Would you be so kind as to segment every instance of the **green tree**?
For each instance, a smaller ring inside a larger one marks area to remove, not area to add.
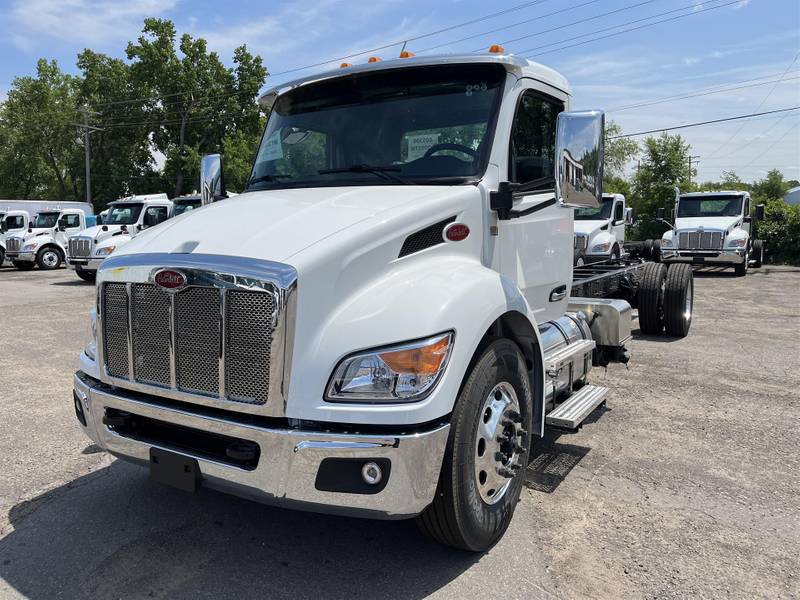
[[[631,204],[640,219],[635,235],[641,239],[660,237],[667,226],[654,219],[658,208],[665,208],[668,213],[674,207],[675,191],[676,186],[683,190],[689,189],[689,184],[691,177],[688,161],[690,146],[680,135],[671,135],[663,133],[659,138],[647,137],[643,143],[641,164],[633,178]]]
[[[766,177],[753,183],[752,188],[753,195],[757,202],[764,202],[771,200],[782,199],[790,188],[789,183],[785,181],[782,173],[777,169],[772,169],[767,173]]]
[[[615,122],[610,120],[606,122],[604,135],[605,139],[604,158],[604,175],[607,181],[609,181],[614,178],[622,178],[625,166],[639,153],[639,146],[636,141],[630,138],[619,137],[622,133],[622,127]]]

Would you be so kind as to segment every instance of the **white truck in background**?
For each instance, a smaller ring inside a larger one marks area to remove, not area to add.
[[[0,211],[0,266],[3,266],[6,256],[6,242],[9,237],[20,235],[27,229],[30,223],[30,214],[24,210],[11,209],[7,211]]]
[[[6,255],[15,267],[21,270],[29,270],[36,266],[44,270],[58,269],[62,264],[66,256],[67,241],[70,236],[86,228],[87,213],[85,208],[62,208],[54,207],[39,210],[27,229],[7,238],[6,243]]]
[[[219,155],[201,161],[202,209],[172,220],[132,241],[104,261],[97,274],[97,303],[73,384],[74,413],[86,435],[115,456],[149,468],[152,479],[190,492],[204,486],[283,506],[385,519],[416,518],[421,529],[438,542],[472,551],[486,551],[500,539],[510,523],[525,482],[527,461],[546,428],[573,431],[604,401],[606,389],[588,381],[592,365],[629,360],[625,345],[631,337],[631,304],[607,294],[619,291],[646,312],[649,333],[687,334],[692,315],[692,271],[688,265],[629,264],[612,273],[572,273],[573,208],[597,207],[602,195],[603,115],[597,111],[569,113],[572,97],[567,80],[553,70],[493,47],[489,53],[375,60],[282,84],[260,98],[269,117],[246,191],[226,201]],[[604,297],[577,297],[575,290],[603,292]]]
[[[202,200],[200,194],[195,193],[173,198],[173,207],[170,214],[170,218],[189,212],[198,208],[202,205]]]
[[[625,197],[620,194],[604,194],[598,207],[587,207],[576,209],[574,225],[574,265],[579,267],[600,261],[617,260],[624,255],[625,227],[633,223],[632,209],[627,207]]]
[[[102,224],[82,230],[69,238],[67,252],[67,264],[84,281],[93,282],[100,264],[111,254],[126,244],[140,232],[156,225],[168,219],[173,208],[173,204],[165,193],[135,195],[110,203]]]
[[[664,220],[665,212],[663,208],[658,210],[658,218],[670,226],[670,230],[664,233],[660,242],[661,261],[666,264],[687,263],[698,266],[722,266],[733,267],[737,276],[745,276],[749,267],[760,268],[763,262],[764,248],[763,240],[757,239],[755,228],[764,215],[764,205],[755,206],[755,214],[751,216],[751,200],[749,192],[739,191],[696,192],[683,194],[676,188],[675,208],[672,212],[673,224]]]

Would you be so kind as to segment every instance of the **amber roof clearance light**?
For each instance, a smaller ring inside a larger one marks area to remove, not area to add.
[[[502,46],[498,44],[494,44],[489,47],[488,52],[491,53],[505,54],[506,52],[505,48]]]

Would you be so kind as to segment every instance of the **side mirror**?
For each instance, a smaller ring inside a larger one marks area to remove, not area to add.
[[[101,230],[104,231],[108,231],[108,226],[106,225],[102,225],[102,226]]]
[[[58,231],[63,232],[67,231],[66,230],[66,226],[64,225],[59,225],[58,227]]]
[[[633,208],[626,208],[625,211],[625,224],[630,226],[634,224]]]
[[[225,189],[221,155],[216,154],[202,156],[200,168],[200,184],[201,202],[203,206],[228,197],[227,196]]]
[[[146,226],[147,225],[141,224],[137,224],[136,229],[139,231],[143,230]]]
[[[765,205],[763,204],[759,204],[756,206],[755,215],[755,220],[760,221],[764,219],[765,211]]]
[[[665,218],[665,209],[662,207],[658,207],[656,213],[656,218],[660,220]]]
[[[555,183],[556,197],[562,205],[572,207],[599,207],[602,196],[602,189],[604,154],[604,113],[600,111],[583,111],[581,112],[563,112],[558,115],[557,122],[555,165]]]

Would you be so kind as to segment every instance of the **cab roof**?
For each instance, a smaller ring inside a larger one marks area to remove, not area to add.
[[[681,193],[680,198],[689,197],[702,197],[716,195],[727,195],[725,196],[736,195],[749,196],[749,192],[745,191],[739,191],[731,190],[729,191],[722,190],[718,191],[705,191],[699,192]]]
[[[568,80],[557,71],[523,57],[505,53],[469,53],[465,54],[450,54],[388,59],[370,63],[354,64],[345,68],[332,69],[293,80],[270,88],[258,99],[263,107],[270,108],[277,96],[295,88],[330,79],[356,74],[422,66],[487,63],[503,65],[507,71],[519,77],[527,77],[545,83],[571,95]]]

